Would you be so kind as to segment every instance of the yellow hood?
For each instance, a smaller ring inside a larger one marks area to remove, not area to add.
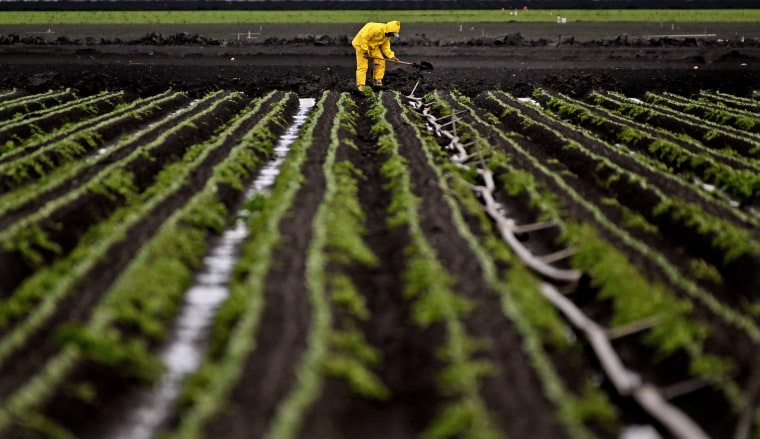
[[[391,21],[386,23],[386,33],[394,33],[394,36],[397,38],[400,30],[400,22],[398,21]]]

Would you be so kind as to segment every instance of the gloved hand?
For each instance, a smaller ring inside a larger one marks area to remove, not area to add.
[[[363,52],[363,55],[365,58],[369,58],[370,56],[368,51],[364,51],[366,52]]]
[[[394,63],[398,64],[400,60],[396,57],[394,56],[390,61]]]

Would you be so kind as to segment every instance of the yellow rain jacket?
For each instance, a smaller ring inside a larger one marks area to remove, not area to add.
[[[356,35],[352,42],[353,47],[355,48],[357,65],[356,76],[356,83],[360,90],[365,85],[368,66],[368,59],[364,57],[364,53],[377,58],[383,58],[394,59],[395,55],[390,46],[390,37],[386,37],[386,33],[393,33],[397,37],[400,30],[400,21],[391,21],[387,23],[378,23],[370,22],[365,24]],[[373,59],[373,72],[374,84],[381,84],[385,71],[385,61],[381,59]]]
[[[385,36],[386,33],[393,33],[398,34],[400,30],[400,21],[391,21],[387,23],[378,23],[370,22],[364,25],[359,31],[353,40],[352,45],[358,50],[365,52],[374,52],[379,47],[385,57],[391,59],[395,56],[390,47],[390,37]]]

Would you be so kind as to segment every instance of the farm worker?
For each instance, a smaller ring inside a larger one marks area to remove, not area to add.
[[[362,91],[365,85],[368,66],[368,57],[382,58],[380,59],[373,59],[373,77],[375,86],[382,86],[382,82],[385,72],[385,59],[388,59],[395,63],[399,61],[390,47],[390,41],[391,37],[398,37],[400,29],[400,21],[391,21],[386,23],[380,23],[370,22],[365,24],[356,35],[352,42],[352,44],[356,51],[356,60],[357,64],[356,75],[356,84],[359,91]]]

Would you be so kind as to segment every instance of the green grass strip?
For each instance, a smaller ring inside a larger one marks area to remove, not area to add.
[[[556,23],[556,16],[568,17],[568,21],[599,22],[689,23],[700,22],[760,22],[760,9],[622,9],[566,10],[533,9],[526,11],[520,10],[517,16],[510,16],[504,11],[493,9],[477,10],[401,10],[397,11],[357,10],[254,11],[250,10],[206,11],[0,11],[0,24],[36,24],[45,25],[68,24],[215,24],[320,23],[331,24],[352,23],[361,24],[367,21],[380,21],[399,20],[403,23],[487,23],[513,21],[518,22],[537,22]]]

